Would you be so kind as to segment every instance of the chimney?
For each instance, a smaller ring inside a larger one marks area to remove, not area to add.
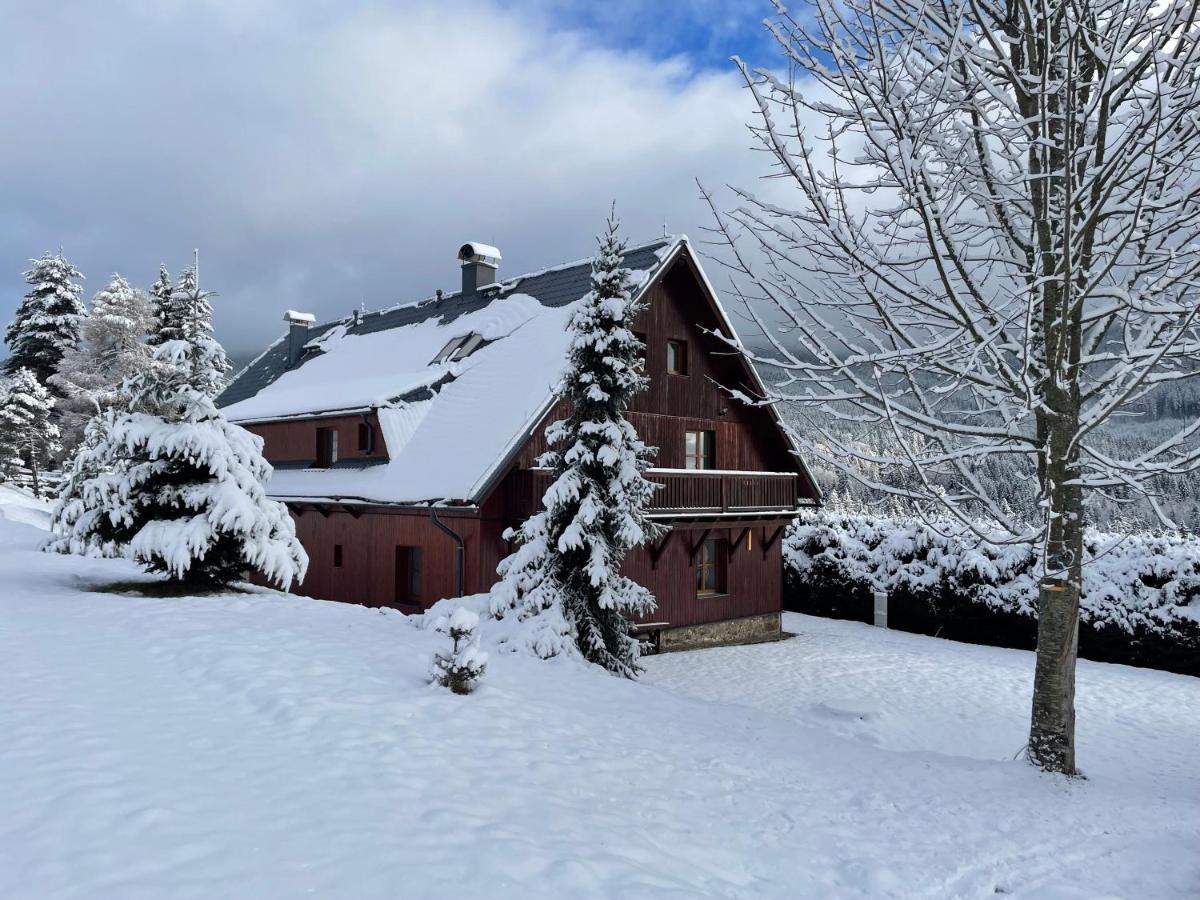
[[[315,316],[310,313],[299,312],[292,310],[286,310],[282,320],[290,324],[287,343],[288,367],[294,367],[302,355],[304,346],[308,343],[310,329],[315,323]]]
[[[501,254],[497,248],[477,242],[463,244],[458,253],[462,271],[462,294],[466,296],[476,293],[481,289],[495,282],[496,271],[501,260]]]

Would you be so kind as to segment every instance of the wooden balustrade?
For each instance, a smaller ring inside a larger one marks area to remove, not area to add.
[[[658,512],[707,512],[711,513],[754,512],[796,509],[799,492],[799,476],[791,473],[764,473],[758,472],[736,473],[695,471],[682,472],[652,471],[646,474],[648,479],[663,486],[652,497],[650,508]],[[540,506],[541,499],[552,480],[552,473],[546,470],[518,469],[510,474],[507,483],[507,507],[510,518],[525,519]]]

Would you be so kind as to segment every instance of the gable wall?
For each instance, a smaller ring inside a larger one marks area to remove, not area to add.
[[[367,417],[374,430],[374,451],[371,455],[357,449],[357,430],[363,419],[361,415],[356,415],[290,420],[285,422],[251,423],[242,426],[264,439],[264,457],[271,463],[282,462],[314,461],[316,457],[316,433],[318,428],[336,427],[338,431],[339,459],[367,458],[386,458],[387,450],[377,417],[372,413]]]
[[[645,443],[660,448],[654,466],[662,468],[685,468],[684,443],[687,430],[712,430],[716,432],[716,468],[749,471],[795,471],[797,467],[770,413],[735,401],[718,388],[717,384],[750,389],[741,363],[728,355],[731,350],[716,337],[703,333],[702,328],[716,329],[718,324],[689,265],[682,258],[648,293],[648,305],[635,321],[635,329],[646,336],[646,371],[651,384],[633,400],[628,417]],[[560,401],[538,425],[519,457],[518,468],[529,468],[546,448],[543,431],[549,423],[566,415],[568,406]],[[688,375],[669,375],[666,370],[667,340],[685,340],[688,348]]]

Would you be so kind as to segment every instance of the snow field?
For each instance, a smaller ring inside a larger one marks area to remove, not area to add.
[[[783,643],[655,657],[642,683],[630,683],[573,663],[495,652],[478,692],[465,698],[426,684],[429,656],[446,638],[392,613],[265,592],[161,600],[88,591],[99,582],[139,577],[131,564],[39,554],[44,532],[23,522],[6,492],[0,498],[0,735],[0,898],[583,897],[1186,897],[1200,889],[1200,780],[1194,766],[1200,682],[1180,676],[1085,663],[1080,668],[1080,758],[1090,780],[1066,783],[1008,759],[1022,739],[1031,654],[881,632],[856,624],[788,617],[803,636]]]

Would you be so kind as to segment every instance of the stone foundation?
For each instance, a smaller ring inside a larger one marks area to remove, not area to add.
[[[662,652],[739,644],[745,644],[779,640],[782,635],[780,613],[768,613],[736,619],[675,628],[665,628],[659,633],[658,650]]]

